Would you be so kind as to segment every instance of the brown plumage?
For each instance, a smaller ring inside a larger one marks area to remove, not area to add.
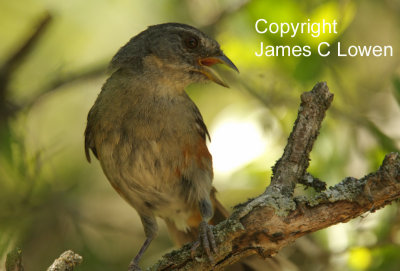
[[[172,237],[179,245],[199,239],[203,249],[211,259],[216,247],[209,222],[216,223],[226,218],[228,213],[217,200],[212,185],[213,174],[212,165],[212,158],[206,146],[206,140],[209,134],[199,110],[183,89],[189,84],[211,80],[221,85],[226,86],[212,71],[209,67],[219,62],[237,70],[233,63],[224,55],[217,42],[195,28],[183,24],[170,23],[152,26],[130,40],[113,58],[111,64],[112,75],[107,80],[89,113],[85,136],[85,150],[87,159],[90,163],[90,150],[99,161],[104,172],[113,187],[140,215],[146,236],[146,240],[136,257],[132,261],[128,270],[140,270],[138,265],[140,258],[158,231],[155,217],[160,217],[166,221]]]

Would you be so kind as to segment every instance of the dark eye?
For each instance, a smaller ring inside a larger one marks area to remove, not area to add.
[[[192,49],[196,48],[198,45],[198,39],[192,36],[187,38],[184,41],[185,44],[187,48]]]

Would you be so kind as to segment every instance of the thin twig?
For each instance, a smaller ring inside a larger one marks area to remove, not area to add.
[[[31,53],[35,46],[42,37],[46,30],[50,24],[52,17],[49,13],[46,13],[44,17],[40,21],[37,27],[34,32],[30,35],[22,45],[0,68],[0,124],[10,116],[10,112],[15,111],[15,106],[7,100],[8,92],[8,87],[10,79],[15,72],[20,66],[28,55]]]

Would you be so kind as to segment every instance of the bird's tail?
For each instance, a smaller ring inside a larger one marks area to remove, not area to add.
[[[282,264],[287,261],[284,259],[280,259],[275,257],[270,259],[264,260],[260,258],[255,255],[244,258],[241,261],[230,266],[225,269],[227,271],[274,271],[295,270],[297,269],[291,269],[283,268]],[[198,226],[201,221],[201,215],[197,215],[190,218],[189,229],[187,232],[182,231],[178,230],[173,222],[166,221],[169,233],[171,237],[176,245],[181,246],[189,242],[192,242],[198,239]],[[229,217],[229,212],[225,208],[216,198],[216,191],[214,187],[211,192],[211,199],[214,209],[214,214],[211,220],[210,219],[210,224],[215,225]]]

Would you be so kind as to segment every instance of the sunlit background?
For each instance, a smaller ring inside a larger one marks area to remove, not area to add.
[[[84,261],[78,270],[124,270],[144,240],[141,223],[134,210],[123,201],[107,182],[97,161],[87,164],[83,149],[83,135],[87,114],[106,78],[105,67],[115,52],[132,37],[150,25],[170,21],[187,23],[202,29],[219,41],[224,51],[240,69],[240,75],[221,68],[220,73],[231,88],[227,89],[214,84],[189,86],[187,90],[200,109],[211,134],[210,150],[214,159],[215,184],[222,202],[229,208],[261,193],[269,183],[271,168],[282,153],[297,113],[300,93],[311,89],[317,81],[326,81],[335,96],[311,155],[310,173],[332,185],[347,176],[361,177],[377,169],[386,153],[400,150],[400,0],[331,1],[215,0],[204,1],[198,0],[67,0],[0,0],[0,270],[2,270],[7,252],[17,246],[22,248],[24,265],[28,271],[45,270],[62,251],[71,249],[83,256]],[[381,210],[302,238],[281,253],[297,266],[298,270],[317,271],[400,270],[400,217],[398,204],[393,204]],[[314,50],[312,57],[255,57],[261,41],[268,45],[315,45],[322,41],[352,45],[392,45],[395,56],[379,58],[371,57],[340,58],[333,54],[326,58],[319,57]],[[258,35],[254,29],[254,23],[259,17],[276,22],[302,22],[308,20],[337,19],[340,33],[315,38],[305,35],[282,39],[277,35]],[[173,246],[160,220],[160,234],[145,255],[143,265],[148,266]],[[42,23],[42,28],[26,51],[21,50]],[[297,193],[313,194],[312,188],[305,191],[299,186]]]

